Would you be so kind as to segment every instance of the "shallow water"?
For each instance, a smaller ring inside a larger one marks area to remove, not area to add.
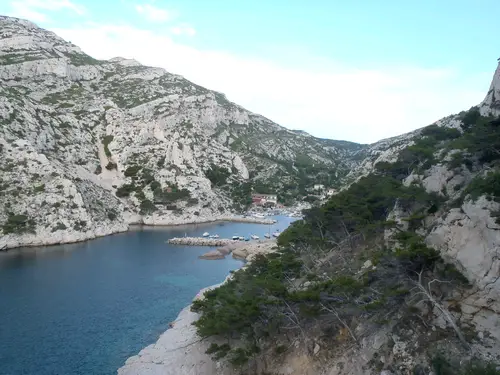
[[[76,244],[14,250],[0,256],[0,375],[35,374],[39,375],[94,374],[114,374],[127,358],[155,341],[201,288],[221,282],[231,270],[239,268],[242,263],[229,257],[214,261],[201,260],[197,257],[211,249],[206,247],[175,246],[164,243],[168,238],[183,236],[200,236],[204,231],[226,238],[236,235],[245,236],[256,234],[262,237],[270,228],[266,225],[239,223],[213,223],[164,228],[144,228]],[[294,218],[280,217],[270,230],[285,229]]]

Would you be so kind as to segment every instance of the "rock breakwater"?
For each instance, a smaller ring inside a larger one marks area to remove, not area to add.
[[[225,246],[231,244],[237,243],[239,241],[228,239],[215,239],[199,237],[176,237],[168,240],[167,243],[177,245],[201,246],[220,247]]]

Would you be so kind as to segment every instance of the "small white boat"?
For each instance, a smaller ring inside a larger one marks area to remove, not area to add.
[[[260,239],[259,238],[259,236],[255,235],[251,235],[251,239],[256,240]]]
[[[213,235],[213,238],[217,238],[221,237],[217,234]]]
[[[241,238],[238,236],[234,236],[233,235],[232,240],[238,240]]]
[[[264,237],[269,239],[270,238],[271,238],[270,234],[266,233],[264,236]]]
[[[274,237],[279,237],[280,233],[281,232],[277,231],[272,234]]]
[[[208,237],[209,235],[208,231],[207,233],[206,231],[205,234],[204,232],[202,236],[204,237]]]
[[[242,236],[239,236],[239,240],[242,241],[246,239]]]

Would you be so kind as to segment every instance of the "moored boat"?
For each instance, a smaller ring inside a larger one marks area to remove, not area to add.
[[[205,237],[209,237],[209,233],[208,232],[204,232],[202,236]]]

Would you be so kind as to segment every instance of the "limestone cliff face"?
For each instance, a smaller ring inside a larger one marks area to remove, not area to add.
[[[500,115],[500,58],[499,60],[499,64],[495,72],[492,82],[485,98],[480,106],[481,114],[485,116],[491,114],[495,116]]]
[[[459,208],[452,209],[448,214],[438,220],[434,228],[427,237],[428,243],[439,249],[445,257],[459,267],[469,280],[474,284],[476,289],[461,302],[462,319],[473,323],[478,331],[488,334],[500,343],[500,227],[492,217],[492,212],[497,212],[500,207],[498,203],[489,201],[482,197],[475,202],[471,201],[466,202]]]
[[[233,213],[235,192],[242,182],[252,180],[266,183],[272,180],[277,185],[294,182],[298,174],[294,162],[307,158],[307,162],[344,175],[354,163],[349,158],[361,145],[317,139],[307,134],[288,130],[227,100],[223,94],[203,88],[179,76],[158,68],[144,66],[134,60],[115,58],[108,61],[96,60],[82,52],[78,47],[28,21],[0,16],[0,161],[2,193],[0,197],[0,248],[76,241],[125,230],[129,223],[175,224],[210,220]],[[213,188],[205,173],[215,165],[229,173],[227,189]]]

